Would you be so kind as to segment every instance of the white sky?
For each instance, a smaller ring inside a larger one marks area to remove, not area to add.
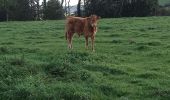
[[[73,5],[77,5],[78,1],[79,0],[70,0],[70,5],[72,6]],[[41,4],[43,0],[40,0],[40,4]],[[58,0],[60,1],[62,0]],[[48,1],[49,0],[47,0],[47,1]],[[66,0],[67,1],[69,0]],[[65,1],[65,0],[64,0],[64,1]]]

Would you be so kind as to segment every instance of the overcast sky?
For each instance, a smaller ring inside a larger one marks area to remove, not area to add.
[[[78,2],[78,0],[70,0],[70,5],[73,6],[71,5],[76,5]],[[43,0],[40,0],[40,2],[41,4]],[[47,0],[47,1],[48,1],[49,0]],[[67,1],[69,0],[66,0]],[[64,0],[64,1],[65,1],[65,0]]]

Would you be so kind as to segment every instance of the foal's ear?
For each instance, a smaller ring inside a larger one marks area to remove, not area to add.
[[[100,19],[102,18],[99,16],[97,16],[98,21]]]

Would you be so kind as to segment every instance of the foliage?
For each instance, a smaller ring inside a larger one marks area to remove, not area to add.
[[[61,3],[57,0],[52,0],[48,1],[48,8],[43,7],[38,3],[41,1],[37,0],[0,0],[0,21],[3,21],[8,19],[11,20],[39,20],[43,18],[46,19],[48,16],[48,19],[59,19],[63,18],[63,10],[59,3]]]
[[[7,5],[6,0],[0,0],[0,21],[2,21],[6,20],[6,15],[7,17],[6,13],[7,13],[6,7]]]
[[[128,3],[127,1],[123,7],[122,16],[126,16],[126,17],[130,16],[134,17],[135,16],[145,16],[156,15],[156,14],[158,7],[159,3],[158,5],[158,0],[131,0],[135,2]]]
[[[47,19],[60,19],[64,17],[64,12],[62,6],[60,6],[60,2],[57,0],[49,0],[47,3],[46,14],[45,12],[46,18]]]
[[[85,11],[87,16],[88,15],[95,14],[100,15],[100,16],[105,18],[106,16],[106,18],[111,17],[116,17],[139,16],[146,16],[155,15],[158,7],[158,0],[86,0]]]

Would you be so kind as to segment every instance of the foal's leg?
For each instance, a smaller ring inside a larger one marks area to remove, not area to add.
[[[95,37],[93,36],[91,36],[92,48],[93,51],[95,51],[94,47],[94,43]]]
[[[69,32],[68,37],[68,48],[72,49],[72,42],[73,34],[75,33]]]
[[[88,36],[86,36],[85,39],[86,39],[85,48],[88,49]]]

